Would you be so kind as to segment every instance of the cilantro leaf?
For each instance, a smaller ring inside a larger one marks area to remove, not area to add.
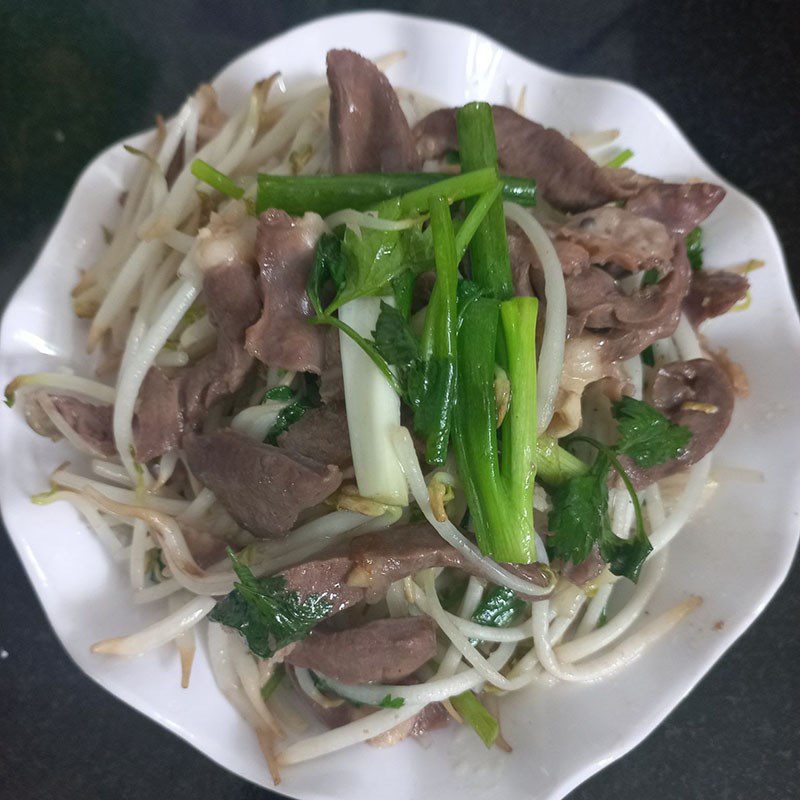
[[[418,358],[420,353],[419,342],[407,320],[399,309],[381,300],[380,307],[380,313],[376,322],[376,327],[372,334],[377,349],[389,364],[400,367],[407,367]]]
[[[373,335],[376,348],[385,361],[396,368],[403,399],[415,411],[426,394],[427,384],[427,364],[421,357],[419,339],[413,331],[408,321],[397,308],[381,301],[380,312]]]
[[[559,557],[565,562],[570,561],[574,564],[579,564],[589,556],[595,542],[606,540],[613,536],[608,515],[608,491],[607,478],[609,466],[609,459],[601,453],[587,473],[572,478],[563,484],[552,489],[550,497],[553,506],[548,517],[548,527],[552,534],[547,541],[549,551],[552,557]]]
[[[383,708],[391,708],[395,709],[400,708],[404,706],[405,702],[404,698],[400,697],[394,697],[390,694],[388,694],[380,701],[379,706]]]
[[[317,315],[323,315],[323,307],[322,298],[326,284],[331,280],[337,291],[341,288],[345,280],[345,267],[342,252],[342,241],[334,234],[323,234],[320,238],[315,253],[315,257],[307,285],[307,293],[311,303]]]
[[[676,425],[646,403],[626,396],[611,407],[619,429],[619,442],[612,448],[586,436],[571,437],[573,441],[584,441],[596,448],[599,454],[594,464],[585,474],[574,477],[551,492],[552,509],[547,522],[553,534],[548,541],[548,549],[554,555],[577,565],[587,557],[595,543],[612,573],[637,581],[643,563],[652,550],[645,528],[638,496],[618,457],[625,454],[641,466],[650,467],[676,457],[692,436],[687,428]],[[622,539],[613,532],[608,515],[608,472],[613,465],[633,500],[636,524],[634,534],[628,539]]]
[[[437,357],[433,352],[423,359],[421,342],[412,329],[409,322],[399,309],[381,301],[380,310],[375,329],[372,334],[375,347],[382,358],[396,369],[401,396],[414,412],[414,430],[427,440],[426,456],[429,463],[442,463],[446,454],[449,437],[449,424],[445,424],[454,402],[455,376],[456,365],[453,359],[446,356]],[[428,315],[435,313],[432,302],[428,308]]]
[[[600,540],[599,547],[601,557],[608,565],[610,570],[613,574],[627,577],[636,582],[638,578],[642,565],[653,549],[643,527],[637,522],[636,530],[630,539],[623,539],[615,535],[609,526]]]
[[[280,435],[296,422],[310,409],[321,406],[319,390],[319,377],[310,373],[305,375],[305,386],[304,395],[294,402],[286,406],[278,412],[275,422],[266,435],[264,441],[275,446]],[[289,400],[294,396],[292,390],[288,387],[278,386],[268,391],[262,400]]]
[[[342,242],[336,234],[325,234],[320,239],[306,289],[310,302],[317,316],[308,321],[313,324],[326,324],[334,326],[351,338],[375,364],[393,388],[400,393],[400,387],[384,358],[379,353],[372,342],[361,336],[349,326],[333,315],[333,311],[347,299],[354,299],[370,292],[359,291],[349,285],[345,287],[347,269]],[[336,298],[326,311],[323,300],[326,286],[332,282],[337,291]],[[281,431],[277,430],[275,434],[269,433],[274,440]],[[342,298],[347,291],[353,297]],[[294,409],[292,413],[298,413],[299,409]]]
[[[686,238],[686,242],[687,254],[692,270],[699,271],[703,269],[703,254],[702,229],[698,226],[689,233]]]
[[[278,414],[275,422],[270,429],[267,434],[264,441],[269,444],[273,445],[277,445],[277,441],[280,435],[288,430],[291,425],[302,417],[311,406],[306,400],[302,399],[283,408]]]
[[[339,284],[342,288],[328,311],[330,313],[344,303],[362,296],[392,294],[392,282],[407,271],[416,275],[433,266],[433,246],[430,228],[423,229],[421,224],[398,231],[386,231],[364,228],[357,232],[349,228],[345,230],[341,243],[341,251],[345,279]],[[397,220],[401,212],[400,203],[390,200],[381,205],[381,219]]]
[[[449,435],[449,428],[441,425],[441,415],[450,411],[454,401],[453,395],[455,365],[452,359],[431,356],[426,360],[422,360],[420,342],[409,323],[398,309],[381,301],[381,309],[373,335],[376,348],[387,363],[396,367],[402,391],[402,397],[414,412],[414,430],[425,438],[436,432],[443,431],[441,436]],[[442,441],[437,448],[446,450],[446,443]]]
[[[413,293],[416,280],[416,275],[410,271],[406,271],[393,278],[391,284],[395,300],[396,307],[406,320],[410,317],[413,300]]]
[[[663,463],[678,456],[691,438],[691,433],[688,428],[674,424],[658,411],[647,403],[624,395],[621,400],[614,403],[612,407],[613,416],[618,421],[619,439],[615,447],[616,454],[630,456],[639,466],[648,467]]]
[[[256,578],[248,567],[241,563],[232,549],[228,547],[227,552],[239,581],[235,583],[233,591],[217,603],[209,615],[209,619],[237,630],[244,636],[252,653],[263,658],[270,658],[280,649],[291,643],[305,638],[318,623],[330,613],[333,607],[331,602],[322,596],[308,594],[302,601],[297,592],[288,589],[285,578],[280,575],[261,578]]]
[[[574,437],[573,441],[584,441],[596,447],[599,453],[595,462],[585,475],[574,477],[551,492],[552,509],[547,520],[552,534],[548,540],[548,551],[563,560],[578,564],[588,557],[595,542],[599,547],[600,554],[613,574],[624,576],[636,582],[642,565],[652,549],[645,531],[641,509],[635,491],[612,449],[588,437]],[[618,471],[633,499],[636,522],[634,534],[630,539],[622,539],[613,532],[608,515],[608,472],[612,465]]]

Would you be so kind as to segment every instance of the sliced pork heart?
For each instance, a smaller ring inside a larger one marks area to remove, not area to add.
[[[286,661],[296,666],[308,668],[345,683],[394,683],[412,674],[436,654],[436,625],[427,617],[377,619],[358,627],[337,631],[315,631],[307,638],[297,644],[286,656]]]
[[[134,438],[137,461],[145,462],[179,446],[184,433],[197,429],[214,403],[235,393],[242,385],[253,363],[252,357],[244,350],[244,331],[258,319],[260,308],[252,266],[240,260],[230,260],[208,270],[204,276],[203,291],[210,320],[217,330],[217,342],[215,350],[191,365],[177,370],[170,376],[156,367],[151,368],[140,390],[134,422]]]
[[[745,276],[723,269],[704,270],[692,272],[689,292],[684,303],[684,309],[691,323],[696,326],[709,319],[724,314],[746,297],[750,282]]]
[[[310,271],[314,260],[316,243],[324,228],[321,218],[315,214],[307,214],[301,218],[293,218],[281,210],[269,209],[259,216],[256,244],[256,255],[260,272],[258,280],[259,291],[263,305],[261,317],[246,332],[246,351],[266,365],[296,371],[320,373],[323,365],[324,349],[324,327],[309,324],[308,320],[315,315],[306,291]]]
[[[499,169],[503,174],[536,179],[538,193],[555,207],[567,211],[580,211],[632,196],[655,180],[624,168],[600,167],[584,152],[560,133],[530,120],[503,106],[493,106],[493,114],[498,152]],[[454,107],[434,111],[419,122],[414,129],[418,152],[423,159],[440,158],[449,151],[458,149]]]
[[[261,537],[280,537],[292,528],[301,512],[320,503],[340,486],[342,477],[337,467],[324,464],[304,456],[290,454],[280,448],[264,444],[231,430],[224,430],[209,434],[188,434],[183,441],[189,467],[198,480],[211,490],[235,520],[254,535]]]
[[[444,727],[451,719],[450,715],[441,702],[434,702],[428,704],[416,715],[386,732],[368,740],[369,744],[378,747],[385,747],[392,746],[409,737],[420,737],[431,731]]]
[[[577,586],[583,587],[590,583],[602,573],[606,566],[600,554],[598,546],[594,545],[591,550],[589,556],[577,565],[569,561],[562,564],[561,575]]]
[[[320,554],[305,562],[289,568],[281,573],[286,580],[288,588],[298,593],[301,599],[311,595],[322,595],[332,603],[332,615],[365,601],[372,603],[382,598],[392,583],[427,568],[436,567],[456,567],[474,574],[480,574],[478,570],[440,537],[436,531],[426,523],[393,526],[385,531],[364,534]],[[526,565],[505,565],[507,569],[542,586],[547,586],[547,580],[538,564]]]
[[[25,418],[30,427],[38,434],[58,442],[62,437],[62,433],[53,423],[46,411],[55,411],[75,434],[83,451],[95,456],[112,456],[116,451],[112,429],[112,421],[113,407],[106,404],[96,404],[69,395],[55,394],[43,390],[22,395]]]
[[[450,717],[440,702],[434,702],[425,706],[416,716],[368,742],[377,746],[385,746],[394,744],[409,736],[417,737],[446,725]],[[315,702],[299,687],[293,667],[289,666],[288,673],[296,690],[317,718],[329,728],[333,729],[355,721],[373,713],[374,709],[364,706],[356,706],[347,702],[326,707]]]
[[[714,184],[700,182],[683,184],[665,183],[656,183],[644,188],[628,200],[625,207],[630,212],[662,223],[673,235],[684,236],[704,221],[723,199],[726,193],[724,188]]]
[[[658,339],[672,335],[679,320],[683,301],[689,289],[691,271],[683,240],[671,240],[669,260],[661,261],[667,250],[660,244],[657,250],[647,249],[648,253],[657,253],[659,258],[650,260],[650,264],[657,263],[665,276],[657,283],[643,286],[628,296],[608,272],[591,264],[592,260],[587,250],[577,242],[556,238],[554,244],[564,272],[568,311],[568,335],[571,340],[590,331],[595,339],[597,353],[605,362],[610,363],[634,356]],[[509,250],[515,286],[519,294],[535,294],[544,300],[544,276],[540,261],[529,240],[513,226],[509,231]]]
[[[386,172],[402,172],[414,170],[419,164],[412,133],[394,90],[385,75],[369,60],[350,50],[330,50],[327,55],[327,77],[331,89],[330,116],[333,168],[335,173]]]
[[[278,439],[278,445],[292,453],[311,458],[326,464],[334,464],[340,467],[344,467],[352,462],[352,458],[347,418],[343,402],[324,404],[317,408],[310,409],[298,420],[291,425]]]

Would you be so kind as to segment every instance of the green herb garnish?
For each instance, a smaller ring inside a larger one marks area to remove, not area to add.
[[[270,658],[278,651],[287,645],[305,638],[317,624],[333,610],[333,604],[322,595],[308,595],[301,600],[297,592],[288,589],[285,578],[280,575],[256,578],[248,567],[240,562],[233,550],[229,547],[227,552],[239,581],[235,583],[233,591],[217,603],[209,615],[209,619],[237,630],[244,636],[251,652],[262,658]]]
[[[388,694],[380,701],[379,706],[383,708],[390,708],[395,709],[400,708],[404,706],[405,702],[404,698],[400,697],[394,697],[390,694]]]
[[[318,377],[307,373],[305,377],[305,393],[295,401],[288,404],[278,412],[275,422],[266,435],[264,441],[275,446],[280,435],[288,430],[290,426],[302,418],[308,410],[318,407],[321,403],[319,392]],[[278,386],[266,392],[262,401],[272,400],[289,401],[295,396],[292,390],[284,386]]]
[[[292,390],[289,386],[281,385],[280,386],[276,386],[266,391],[261,401],[262,404],[268,401],[289,401],[293,398],[294,394]]]
[[[291,425],[299,420],[306,412],[312,406],[303,399],[296,402],[292,403],[279,411],[275,422],[268,432],[264,440],[267,444],[276,445],[279,436],[288,430]]]
[[[548,540],[548,549],[552,556],[577,564],[586,559],[595,545],[613,573],[637,581],[642,564],[652,550],[645,528],[638,497],[619,459],[626,455],[641,467],[650,467],[678,456],[691,437],[691,431],[671,422],[658,411],[642,401],[626,397],[613,405],[612,412],[618,422],[619,442],[612,448],[588,437],[571,437],[571,441],[583,441],[597,449],[598,455],[593,465],[583,474],[572,477],[560,486],[553,487],[550,495],[553,506],[547,521],[552,534]],[[612,467],[618,472],[633,501],[636,521],[636,529],[631,539],[621,539],[612,531],[608,513],[608,474]]]
[[[664,462],[677,456],[691,438],[691,433],[688,428],[674,424],[653,407],[646,403],[624,395],[620,400],[613,404],[613,414],[618,424],[619,437],[615,449],[618,454],[630,456],[639,466],[647,468]]]
[[[686,242],[687,254],[692,270],[699,271],[703,269],[703,235],[702,230],[699,226],[690,231],[686,238]]]
[[[342,253],[342,243],[340,238],[334,234],[323,234],[319,239],[315,253],[315,257],[307,287],[307,292],[312,305],[318,315],[324,315],[322,297],[325,285],[330,281],[338,292],[344,284],[346,277],[346,272],[344,260]]]
[[[499,734],[499,723],[483,705],[473,691],[468,690],[461,694],[450,698],[453,706],[457,712],[463,719],[466,724],[470,725],[488,748],[492,747]]]

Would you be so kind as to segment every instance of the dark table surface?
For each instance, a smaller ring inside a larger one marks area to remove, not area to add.
[[[150,126],[153,112],[175,110],[188,91],[248,47],[313,17],[353,8],[352,4],[325,2],[193,2],[189,0],[95,0],[91,2],[0,0],[0,297],[4,302],[31,264],[80,170],[95,153],[127,133]],[[800,13],[796,2],[636,2],[632,0],[551,0],[498,3],[461,0],[396,3],[394,9],[453,19],[480,29],[542,63],[570,72],[609,76],[639,85],[668,110],[708,162],[764,206],[778,229],[798,288],[800,161]],[[270,794],[223,771],[189,746],[98,688],[71,663],[48,625],[6,536],[0,540],[0,798],[122,798],[169,797],[175,800],[266,798]],[[572,800],[667,798],[795,798],[800,796],[800,668],[800,572],[796,564],[787,582],[758,621],[645,743],[573,792]],[[755,531],[768,547],[769,531]]]

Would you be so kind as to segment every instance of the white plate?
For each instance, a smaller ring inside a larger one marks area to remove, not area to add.
[[[762,209],[711,171],[661,108],[639,91],[614,81],[564,76],[526,60],[479,33],[453,24],[371,11],[325,18],[295,29],[248,52],[226,68],[214,82],[228,110],[260,78],[282,69],[287,82],[323,73],[325,51],[332,47],[350,47],[373,58],[401,48],[409,57],[389,70],[392,81],[454,105],[473,98],[510,103],[527,86],[526,114],[568,132],[621,128],[621,142],[636,152],[632,165],[640,171],[665,177],[702,177],[727,185],[729,195],[705,227],[707,265],[724,266],[759,256],[768,266],[752,275],[753,303],[747,313],[732,313],[709,324],[706,332],[745,366],[751,382],[751,398],[738,403],[732,426],[717,449],[717,464],[761,469],[767,479],[760,485],[724,483],[673,545],[667,575],[651,606],[655,613],[697,592],[706,602],[681,627],[615,678],[593,685],[568,685],[533,691],[504,708],[504,730],[515,749],[511,756],[486,751],[469,730],[436,733],[427,749],[410,742],[384,750],[363,746],[285,771],[281,791],[298,798],[441,798],[523,797],[558,798],[643,739],[672,710],[761,611],[783,581],[797,545],[800,510],[800,468],[795,452],[800,430],[796,401],[800,393],[800,329],[779,241]],[[135,708],[177,733],[224,767],[258,784],[271,785],[253,734],[215,688],[203,652],[198,656],[189,690],[179,689],[177,655],[170,649],[127,662],[89,655],[90,642],[146,625],[157,611],[132,606],[127,579],[67,504],[33,507],[28,496],[45,488],[47,473],[66,457],[67,450],[35,436],[16,413],[0,412],[0,499],[5,523],[56,633],[75,662],[97,682]],[[9,305],[2,320],[0,379],[64,363],[84,368],[85,327],[71,315],[68,297],[78,271],[102,247],[100,223],[112,224],[129,160],[118,145],[101,154],[85,169],[41,255]]]

